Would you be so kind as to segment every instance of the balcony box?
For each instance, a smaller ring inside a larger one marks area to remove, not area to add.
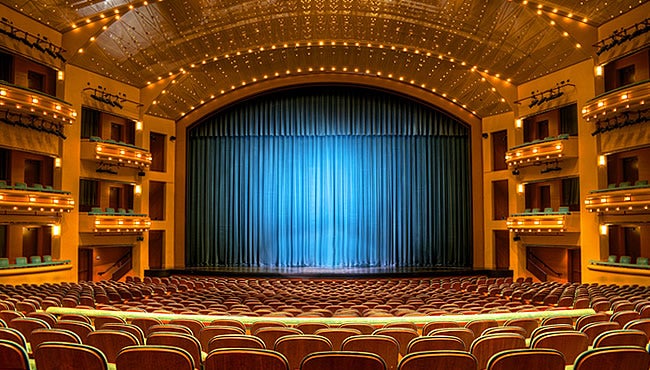
[[[13,185],[9,185],[4,181],[0,181],[0,209],[6,214],[24,214],[49,215],[73,211],[75,203],[73,197],[66,191],[56,190],[49,186],[44,187],[38,183],[33,187],[29,187],[23,183],[17,183]]]
[[[122,142],[118,142],[113,140],[106,140],[96,137],[92,137],[86,142],[82,142],[81,159],[94,160],[100,163],[117,166],[134,168],[142,170],[149,168],[152,162],[152,154],[145,149]]]
[[[505,157],[506,162],[511,169],[530,166],[539,166],[546,163],[567,158],[577,158],[578,148],[577,138],[570,138],[568,135],[564,134],[556,137],[549,137],[545,139],[526,143],[510,148]]]
[[[508,230],[514,233],[521,234],[549,234],[569,232],[579,232],[579,224],[580,222],[578,213],[571,213],[567,207],[560,207],[557,212],[552,209],[547,209],[543,211],[536,209],[523,211],[523,213],[513,214],[509,216],[506,223]]]
[[[151,228],[151,221],[147,214],[142,214],[136,213],[132,210],[128,210],[120,209],[116,210],[109,208],[103,210],[100,208],[95,208],[89,213],[87,217],[81,217],[80,232],[91,232],[99,234],[140,234]]]
[[[617,186],[613,184],[606,189],[592,190],[585,200],[586,209],[591,212],[596,212],[604,214],[639,214],[650,213],[650,186],[647,180],[638,181],[634,184],[626,183],[622,183]]]

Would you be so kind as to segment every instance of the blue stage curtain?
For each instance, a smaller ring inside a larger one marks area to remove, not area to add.
[[[402,267],[471,266],[472,244],[471,194],[469,129],[449,116],[416,102],[382,92],[352,88],[329,88],[295,90],[256,98],[223,111],[190,129],[188,133],[186,231],[186,266],[191,267],[213,266],[344,267],[397,266]]]

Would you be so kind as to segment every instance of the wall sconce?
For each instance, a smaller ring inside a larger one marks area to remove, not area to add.
[[[603,66],[601,65],[599,65],[594,68],[594,72],[595,76],[599,77],[603,76]]]
[[[604,224],[601,224],[599,227],[600,235],[605,236],[608,234],[608,225]]]
[[[597,161],[598,166],[602,167],[606,166],[606,156],[604,155],[599,155],[598,158],[598,163]]]
[[[135,195],[140,195],[142,193],[142,189],[141,185],[137,184],[136,186],[135,184],[134,191]]]
[[[143,129],[143,122],[141,121],[136,121],[135,124],[135,130],[138,131],[142,131]]]
[[[521,184],[517,184],[517,193],[519,194],[523,194],[525,190],[525,187],[523,183],[519,183]]]
[[[57,74],[57,78],[59,81],[63,81],[64,79],[64,72],[62,71],[58,71]]]
[[[61,226],[59,225],[52,225],[51,230],[52,236],[55,237],[59,237],[61,234]]]
[[[515,128],[521,128],[522,126],[522,119],[519,118],[515,120]]]
[[[57,168],[61,168],[62,164],[62,161],[60,157],[55,157],[54,160],[54,167]]]

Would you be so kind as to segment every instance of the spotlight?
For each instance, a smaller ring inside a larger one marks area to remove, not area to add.
[[[516,176],[520,174],[520,172],[518,168],[516,168],[512,170],[512,174]]]
[[[171,142],[175,142],[176,141],[176,137],[174,136],[170,136],[169,139]]]
[[[516,235],[512,238],[514,239],[512,240],[516,242],[521,240],[521,237],[518,235]]]
[[[490,136],[489,135],[488,133],[482,133],[482,138],[486,139]]]
[[[142,177],[146,175],[147,174],[143,171],[139,171],[138,174],[138,176]]]

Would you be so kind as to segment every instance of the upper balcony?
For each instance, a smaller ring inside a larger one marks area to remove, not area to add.
[[[640,82],[624,86],[607,92],[589,100],[582,110],[582,115],[585,120],[596,124],[596,128],[592,135],[595,135],[631,125],[646,122],[650,119],[650,115],[644,103],[650,98],[650,80],[645,80]]]
[[[537,140],[529,142],[513,147],[506,153],[505,160],[509,168],[517,168],[531,166],[539,166],[548,162],[577,157],[578,149],[577,138],[571,138],[566,134],[555,137],[548,137],[542,140]]]
[[[38,183],[33,187],[29,187],[24,183],[17,183],[12,186],[7,184],[5,181],[0,181],[0,209],[5,214],[22,214],[49,215],[58,213],[69,212],[74,209],[74,201],[69,192],[53,189],[49,186],[44,187]]]
[[[0,109],[3,113],[5,122],[55,135],[65,139],[63,131],[64,124],[72,124],[76,120],[77,112],[72,108],[71,104],[57,98],[38,91],[0,81]]]
[[[607,189],[592,190],[585,200],[586,209],[592,212],[596,212],[606,214],[635,214],[650,213],[649,209],[650,203],[650,186],[647,180],[637,181],[634,185],[624,182],[617,186],[611,183]]]
[[[92,137],[86,142],[82,142],[81,158],[93,160],[97,161],[101,164],[105,164],[111,166],[116,166],[136,168],[142,170],[149,168],[152,162],[152,154],[145,149],[129,144],[112,140],[106,140],[96,137]]]
[[[531,210],[527,208],[523,213],[513,214],[507,219],[507,227],[511,232],[525,234],[542,234],[572,232],[579,232],[579,214],[570,212],[568,207],[560,207],[556,212],[552,208],[548,208],[543,211],[536,209]]]

